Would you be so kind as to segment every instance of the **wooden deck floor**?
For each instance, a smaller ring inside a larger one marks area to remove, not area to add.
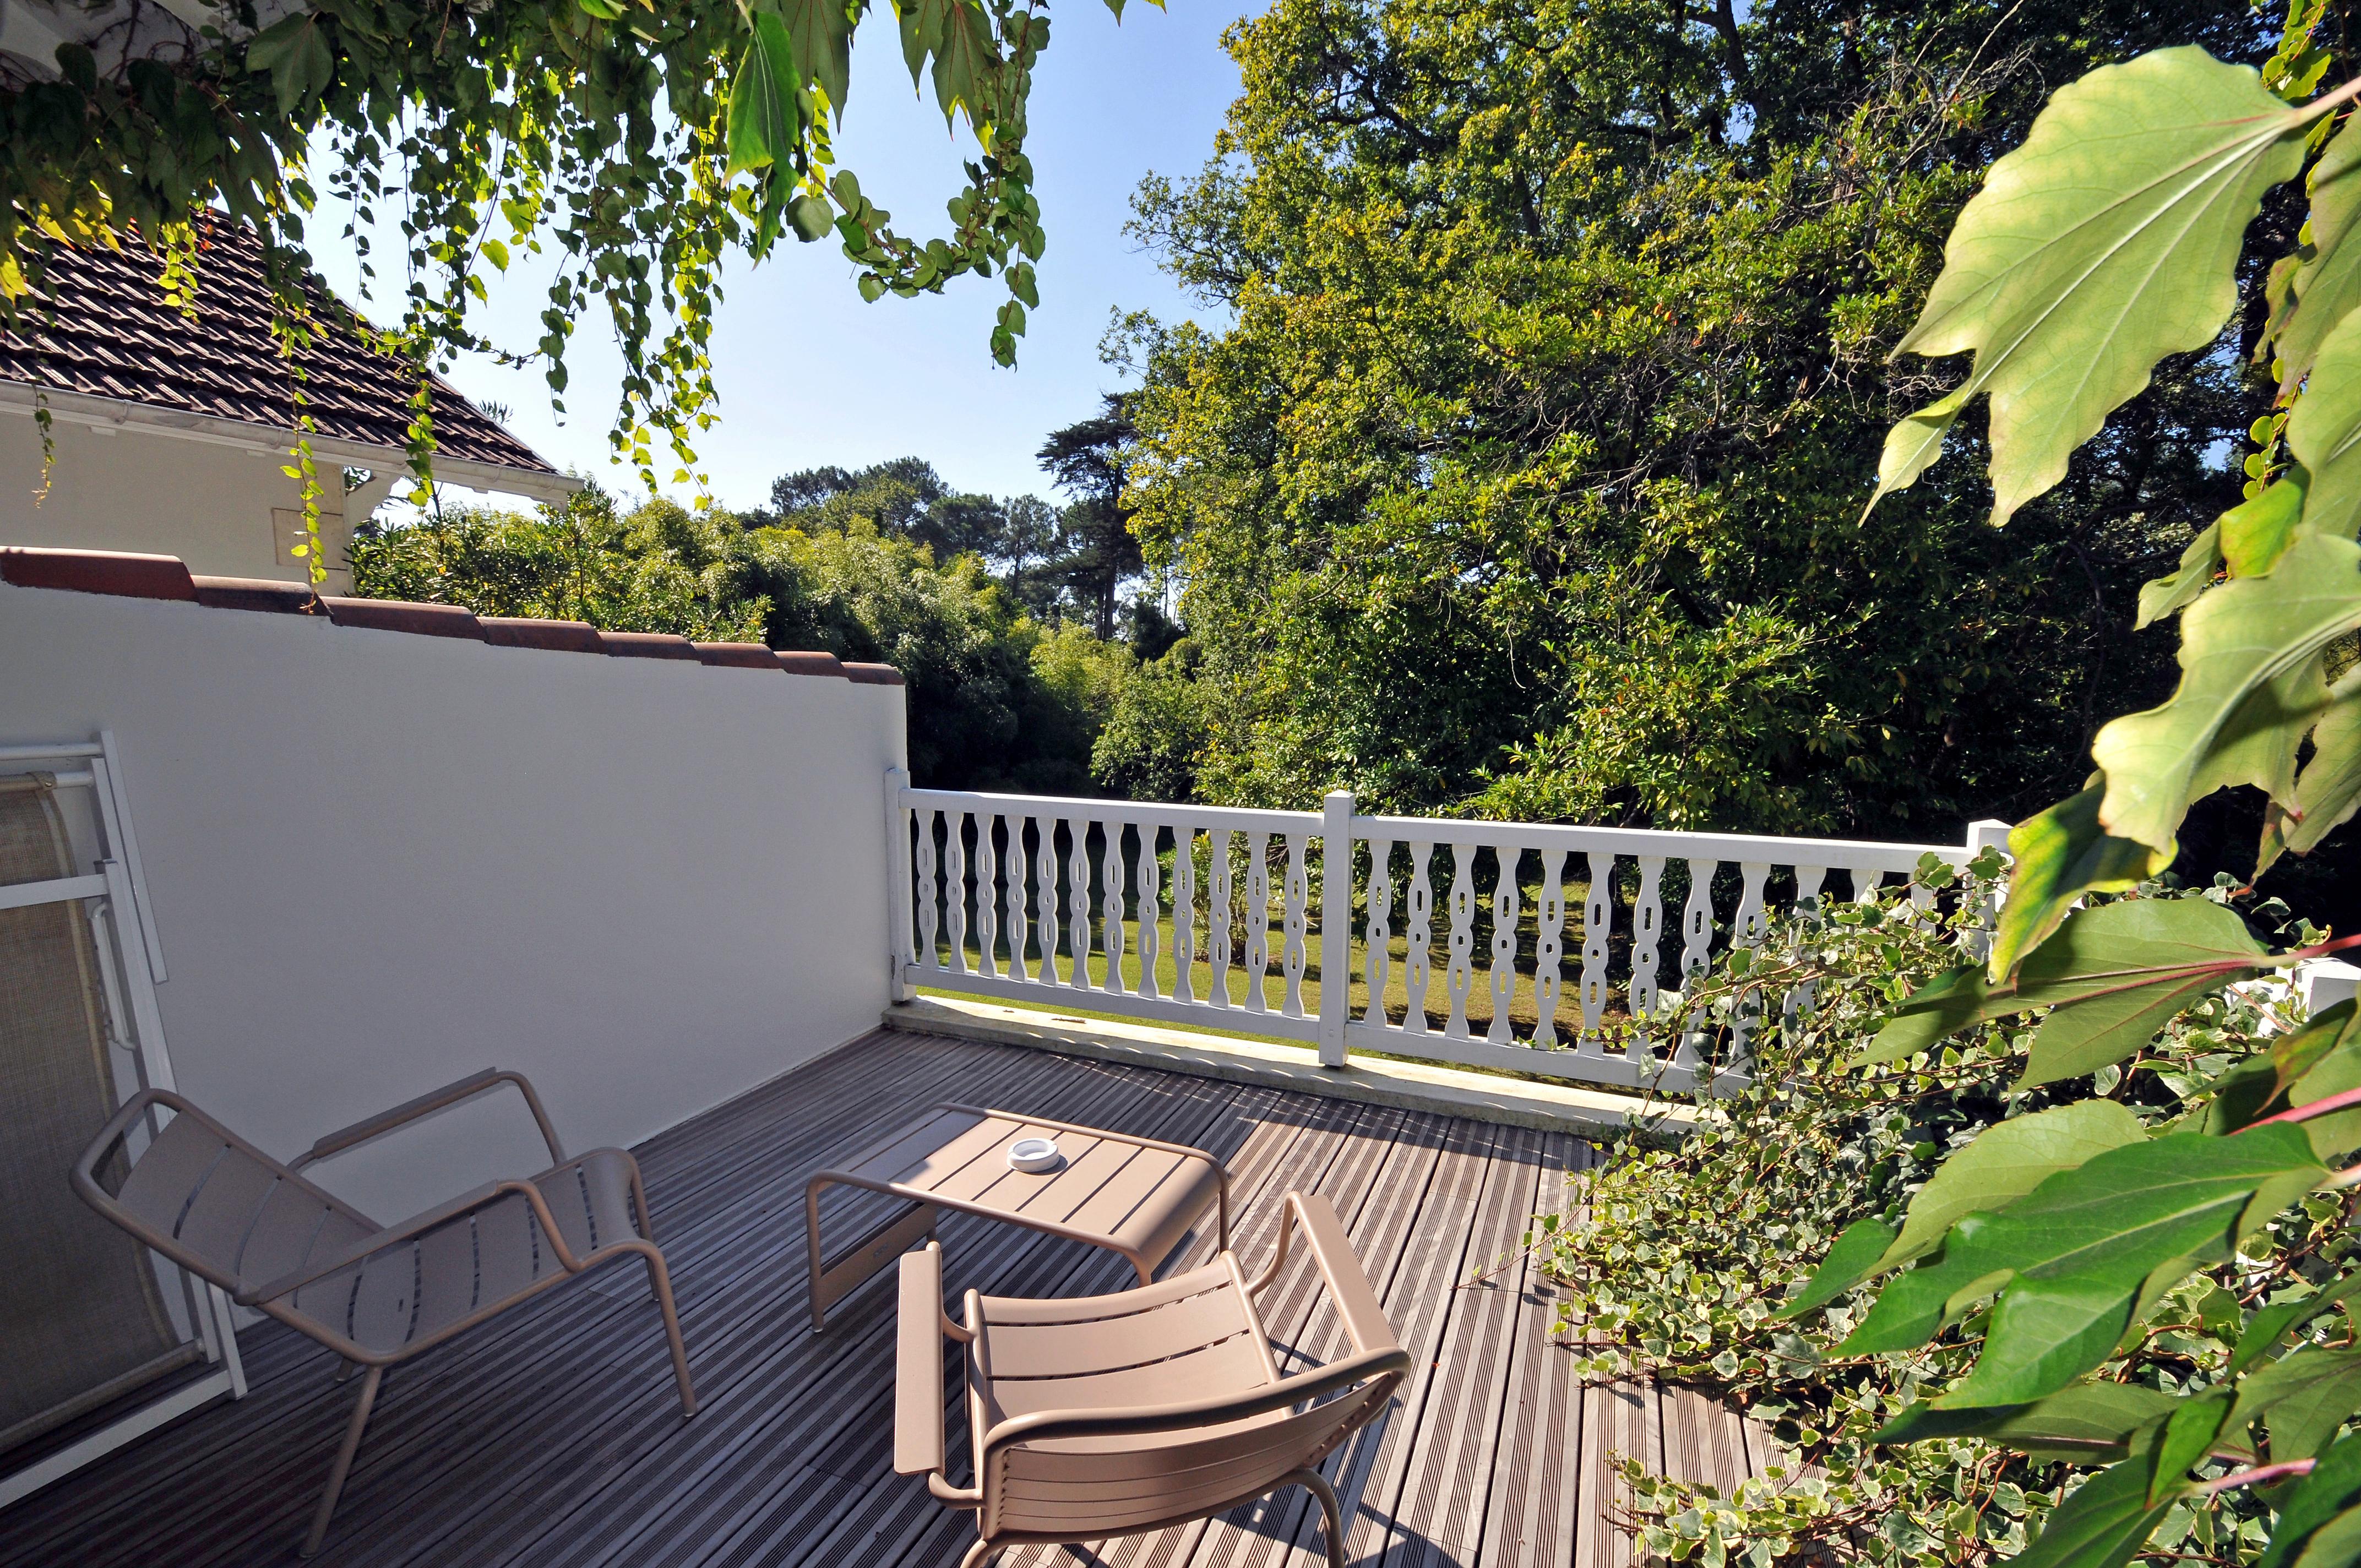
[[[1511,1253],[1531,1215],[1562,1203],[1565,1173],[1588,1152],[1570,1138],[990,1046],[883,1032],[654,1138],[638,1150],[676,1285],[702,1409],[685,1421],[673,1398],[656,1313],[639,1271],[618,1266],[564,1288],[390,1374],[320,1564],[557,1568],[780,1568],[791,1564],[950,1568],[972,1539],[972,1525],[890,1469],[893,1286],[882,1277],[836,1310],[826,1336],[812,1335],[805,1313],[802,1181],[939,1099],[981,1102],[1202,1146],[1228,1161],[1238,1203],[1237,1247],[1251,1269],[1266,1253],[1281,1194],[1316,1189],[1333,1199],[1417,1368],[1387,1417],[1330,1462],[1357,1563],[1622,1565],[1628,1541],[1601,1518],[1610,1452],[1729,1486],[1762,1463],[1743,1423],[1692,1392],[1633,1385],[1584,1388],[1551,1336],[1549,1288],[1516,1262],[1473,1286],[1470,1273]],[[349,1406],[331,1355],[274,1324],[243,1335],[250,1397],[208,1409],[0,1514],[0,1564],[175,1567],[291,1563]],[[1315,1507],[1295,1491],[1214,1521],[1082,1549],[1020,1548],[1002,1563],[1176,1568],[1315,1568],[1325,1562]],[[955,1215],[943,1225],[950,1288],[1053,1296],[1121,1288],[1128,1274],[1112,1255]],[[1343,1343],[1300,1254],[1268,1309],[1273,1340],[1321,1359]],[[1182,1252],[1202,1262],[1213,1243],[1199,1235]],[[877,1200],[839,1190],[847,1210]]]

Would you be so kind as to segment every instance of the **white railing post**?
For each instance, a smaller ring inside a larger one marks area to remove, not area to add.
[[[1321,941],[1322,971],[1317,1037],[1320,1061],[1323,1067],[1341,1068],[1346,1065],[1346,1027],[1350,1014],[1350,913],[1352,902],[1352,821],[1355,812],[1355,795],[1348,791],[1334,791],[1324,796],[1322,821],[1323,906]]]
[[[1989,958],[2000,905],[2005,895],[2005,881],[1993,883],[1984,893],[1979,913],[1979,929],[1964,933],[1961,946],[1970,957],[1980,961]],[[1988,848],[2005,854],[2012,824],[1999,819],[1981,819],[1969,823],[1965,848],[1971,861]]]
[[[910,835],[905,795],[909,777],[904,769],[895,766],[884,771],[884,807],[889,943],[889,999],[897,1003],[910,999],[909,970],[914,959],[912,925],[913,872],[910,857]]]

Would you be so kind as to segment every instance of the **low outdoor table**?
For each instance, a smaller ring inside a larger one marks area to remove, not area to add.
[[[1228,1248],[1228,1176],[1218,1159],[1191,1147],[982,1107],[945,1102],[845,1167],[820,1171],[806,1186],[810,1313],[816,1332],[824,1329],[826,1310],[935,1231],[939,1212],[947,1209],[983,1216],[1116,1252],[1129,1262],[1144,1285],[1208,1207],[1219,1207],[1220,1246]],[[821,1241],[819,1202],[822,1190],[836,1184],[859,1188],[906,1201],[843,1252],[829,1258]],[[1053,1137],[1064,1160],[1054,1169],[1032,1175],[1011,1168],[1005,1155],[1011,1144],[1027,1137]]]

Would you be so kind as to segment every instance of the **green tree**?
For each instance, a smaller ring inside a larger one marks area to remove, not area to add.
[[[1220,328],[1132,322],[1113,345],[1144,373],[1123,455],[1148,565],[1176,573],[1206,689],[1197,788],[1212,799],[1303,806],[1338,783],[1389,808],[1459,807],[1668,826],[1950,837],[1965,817],[2022,814],[2072,783],[2097,719],[2169,684],[2169,649],[2125,626],[2135,591],[2237,491],[2223,451],[2261,408],[2238,378],[2234,334],[2172,360],[2054,492],[1997,539],[1972,483],[1938,472],[1902,508],[1861,516],[1880,427],[1937,388],[1922,370],[1884,362],[1940,267],[1942,237],[1985,168],[2026,132],[2045,84],[2154,44],[2194,38],[2237,54],[2261,36],[2245,0],[2081,5],[1989,1],[1711,9],[1642,0],[1529,6],[1499,0],[1283,0],[1228,36],[1246,86],[1202,173],[1141,188],[1137,230],[1180,281],[1228,313]]]
[[[364,526],[350,554],[358,595],[465,605],[479,613],[576,620],[610,630],[665,631],[702,641],[748,641],[895,665],[906,679],[912,777],[925,786],[1090,793],[1092,750],[1132,655],[1075,626],[1049,631],[1027,617],[971,554],[939,565],[929,547],[887,535],[863,517],[813,533],[657,499],[624,510],[595,488],[531,514],[457,510],[398,527]]]

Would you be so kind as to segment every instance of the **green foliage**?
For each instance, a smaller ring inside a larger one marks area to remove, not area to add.
[[[1901,1003],[1938,976],[1981,978],[1961,961],[1977,897],[1971,885],[1947,919],[1894,903],[1782,929],[1743,972],[1719,971],[1696,998],[1717,1016],[1809,984],[1814,1004],[1788,1017],[1764,1008],[1756,1080],[1675,1146],[1649,1144],[1644,1128],[1577,1179],[1573,1220],[1549,1223],[1532,1237],[1565,1286],[1567,1323],[1594,1377],[1643,1372],[1704,1383],[1769,1425],[1783,1453],[1731,1496],[1621,1462],[1642,1546],[1674,1561],[1958,1564],[2126,1563],[2147,1552],[2228,1565],[2294,1559],[2272,1537],[2342,1516],[2358,1485],[2324,1462],[2361,1400],[2352,1322],[2337,1307],[2356,1290],[2349,1196],[2323,1167],[2332,1116],[2257,1124],[2354,1077],[2351,1007],[2293,1034],[2269,1021],[2264,999],[2216,986],[2089,1075],[2010,1094],[1998,1088],[2059,1019],[2105,1000],[2098,975],[2049,975],[2051,992],[2082,999],[1985,1013],[1904,1053],[1870,1050]],[[2150,888],[2075,916],[2063,944],[2103,954],[2091,931],[2128,925],[2161,963],[2223,948],[2235,916],[2214,901]],[[2246,1473],[2298,1485],[2276,1492],[2239,1484]],[[2315,1483],[2334,1504],[2300,1513]]]
[[[1883,427],[1947,389],[1886,356],[1942,268],[1941,237],[1996,158],[2026,135],[2044,89],[2108,60],[2193,38],[2236,55],[2262,34],[2246,3],[1754,5],[1723,16],[1643,0],[1510,5],[1503,0],[1283,0],[1229,35],[1245,89],[1202,174],[1142,187],[1137,231],[1181,282],[1225,311],[1220,328],[1132,322],[1110,344],[1143,368],[1127,493],[1150,564],[1176,576],[1206,690],[1196,784],[1206,799],[1304,806],[1341,783],[1383,808],[1793,832],[1949,837],[1961,817],[2024,814],[2082,779],[2088,715],[2150,701],[2170,682],[2160,641],[2131,639],[2120,606],[2237,492],[2223,452],[2264,410],[2217,318],[2075,462],[2061,490],[1995,537],[1982,484],[1938,467],[1861,523]],[[1979,417],[1951,439],[1982,453]]]
[[[740,246],[760,260],[789,226],[805,242],[836,232],[865,298],[939,291],[954,276],[999,272],[1011,294],[991,338],[995,358],[1012,364],[1044,241],[1024,139],[1032,71],[1049,38],[1048,16],[1023,0],[905,0],[896,9],[914,82],[931,60],[935,103],[965,119],[977,145],[943,236],[906,238],[833,161],[829,131],[845,113],[851,43],[868,0],[546,0],[425,6],[415,0],[344,0],[296,11],[257,31],[252,7],[229,6],[201,27],[154,6],[99,50],[75,41],[58,47],[53,71],[0,82],[0,323],[39,293],[53,247],[137,237],[184,268],[199,265],[193,223],[216,204],[263,235],[282,323],[300,330],[310,310],[302,286],[321,183],[351,203],[357,221],[345,229],[372,277],[365,226],[381,205],[399,208],[407,242],[399,324],[376,336],[418,369],[421,401],[409,448],[422,482],[432,471],[428,374],[479,343],[466,313],[517,251],[554,262],[543,337],[518,359],[539,361],[562,408],[567,345],[578,322],[603,301],[624,357],[612,442],[655,488],[652,440],[661,433],[681,458],[675,482],[691,481],[693,435],[713,417],[708,342],[722,256]],[[317,184],[309,152],[324,140],[332,154]]]
[[[665,631],[708,641],[750,641],[895,665],[907,681],[911,767],[916,781],[935,787],[1088,791],[1091,749],[1132,661],[1128,651],[1074,627],[1046,630],[1024,615],[972,554],[939,565],[930,548],[886,534],[863,517],[813,533],[657,499],[623,512],[596,488],[533,514],[456,510],[395,528],[364,527],[351,552],[357,594],[464,605],[483,613],[581,620],[610,630]]]

